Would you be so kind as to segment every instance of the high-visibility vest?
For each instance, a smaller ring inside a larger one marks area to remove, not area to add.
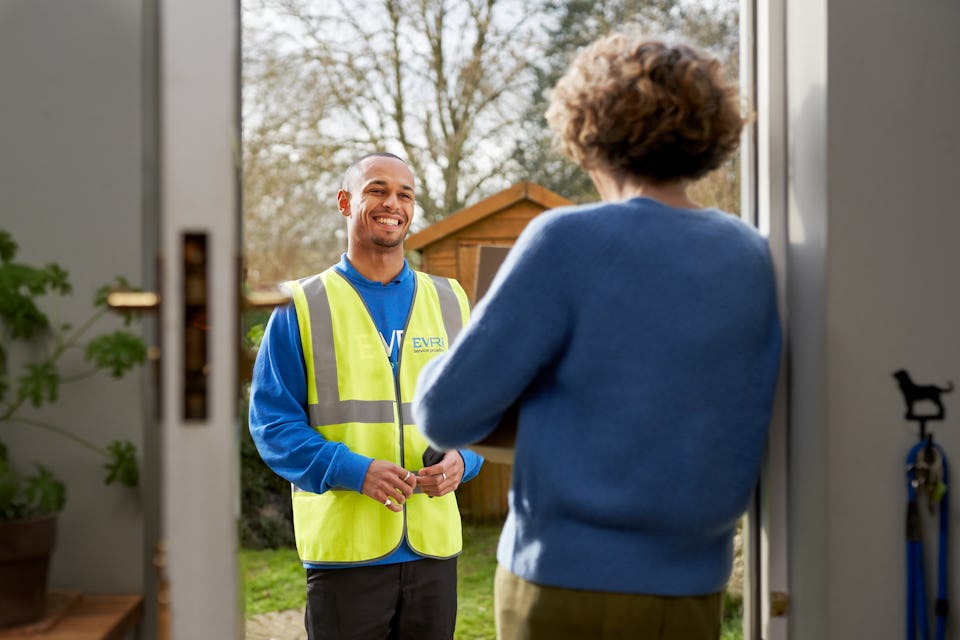
[[[345,443],[352,451],[377,459],[385,459],[414,472],[423,467],[422,456],[428,444],[412,421],[411,402],[418,374],[426,362],[447,349],[469,317],[469,305],[462,287],[454,280],[416,272],[414,298],[401,341],[399,375],[395,376],[384,342],[359,293],[342,274],[331,268],[317,275],[288,284],[295,305],[306,368],[309,423],[327,439]],[[325,564],[366,562],[385,557],[398,548],[405,535],[413,551],[426,557],[445,558],[457,555],[462,549],[461,523],[455,493],[432,499],[423,493],[413,493],[398,514],[357,491],[334,489],[318,494],[294,488],[292,498],[295,535],[299,556],[303,562]]]

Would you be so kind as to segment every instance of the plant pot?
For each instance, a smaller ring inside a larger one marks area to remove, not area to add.
[[[55,543],[57,514],[24,520],[0,521],[0,628],[30,623],[43,618],[47,591],[49,560]]]

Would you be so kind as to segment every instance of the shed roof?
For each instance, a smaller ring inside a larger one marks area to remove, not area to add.
[[[482,200],[451,215],[408,237],[404,244],[406,250],[419,250],[460,230],[482,219],[496,214],[522,201],[531,201],[540,205],[546,209],[574,204],[573,202],[533,182],[524,181]]]

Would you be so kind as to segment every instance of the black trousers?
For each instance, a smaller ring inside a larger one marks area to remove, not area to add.
[[[309,640],[452,640],[454,632],[457,608],[457,583],[456,558],[442,560],[426,559],[396,564],[336,569],[307,569],[307,598],[305,625]]]

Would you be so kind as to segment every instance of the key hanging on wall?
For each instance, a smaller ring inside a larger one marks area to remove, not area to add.
[[[899,369],[892,374],[897,381],[906,406],[905,419],[919,423],[919,441],[911,448],[906,460],[907,500],[906,533],[907,562],[906,607],[906,640],[929,640],[929,608],[927,602],[927,596],[922,515],[918,500],[925,497],[927,509],[932,516],[939,510],[937,545],[937,578],[936,597],[932,611],[935,621],[935,640],[945,640],[949,610],[949,601],[947,595],[947,578],[949,527],[949,506],[948,495],[949,469],[945,452],[939,444],[933,442],[933,435],[927,429],[927,421],[944,420],[946,413],[941,396],[953,390],[952,381],[943,386],[915,383],[906,369]]]

